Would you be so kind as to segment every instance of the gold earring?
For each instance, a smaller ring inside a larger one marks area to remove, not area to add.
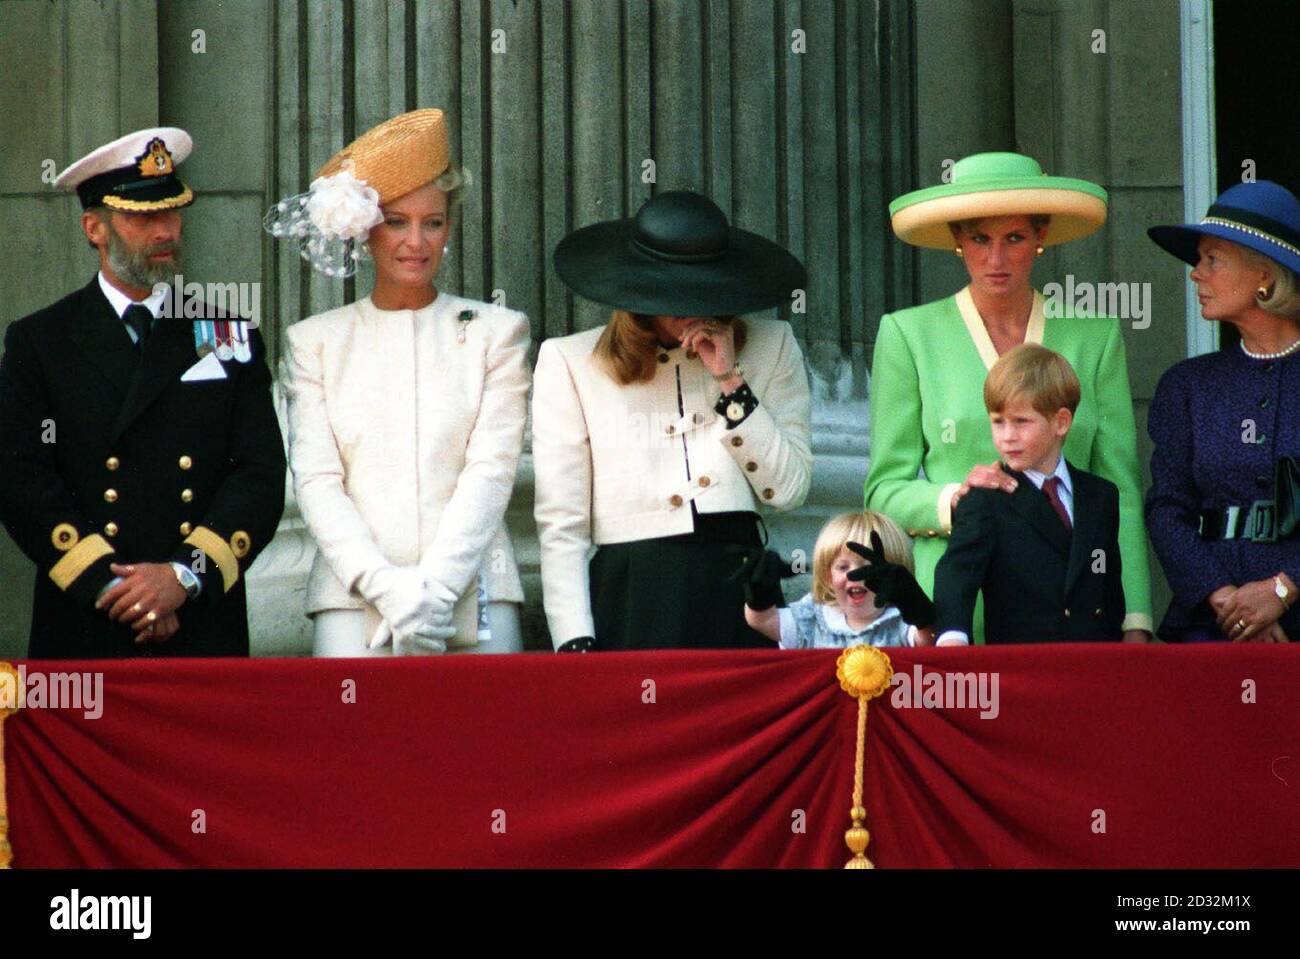
[[[960,245],[957,245],[954,250],[955,254],[959,257],[963,257],[964,255],[963,251]]]
[[[1268,288],[1262,285],[1257,288],[1256,294],[1259,299],[1267,299],[1270,294]]]
[[[1042,256],[1044,252],[1044,248],[1041,244],[1036,247],[1036,256]]]

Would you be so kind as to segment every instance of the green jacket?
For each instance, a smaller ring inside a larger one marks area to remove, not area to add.
[[[935,568],[946,547],[951,526],[950,499],[974,465],[998,460],[983,399],[983,381],[997,354],[966,288],[953,297],[882,316],[872,366],[870,466],[864,488],[865,507],[887,514],[915,537],[916,579],[932,595]],[[1152,629],[1150,582],[1135,429],[1123,338],[1117,320],[1104,317],[1044,317],[1044,298],[1037,292],[1026,338],[1061,353],[1071,364],[1080,378],[1083,395],[1063,451],[1067,461],[1116,483],[1120,496],[1120,548],[1126,607],[1124,629]],[[976,613],[976,634],[982,642],[982,614]]]

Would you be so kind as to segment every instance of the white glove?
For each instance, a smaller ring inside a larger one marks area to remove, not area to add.
[[[420,632],[407,635],[398,635],[393,638],[393,656],[424,655],[437,655],[445,653],[447,648],[446,640],[454,636],[455,629],[449,626],[443,628],[433,627],[422,627]],[[372,638],[372,649],[378,639],[378,646],[387,642],[388,626],[384,622],[376,632],[376,636]]]
[[[372,649],[385,644],[393,638],[395,654],[427,654],[445,652],[445,640],[454,636],[452,615],[457,597],[452,591],[417,567],[388,566],[368,574],[357,584],[362,596],[375,606],[384,620],[368,644]]]

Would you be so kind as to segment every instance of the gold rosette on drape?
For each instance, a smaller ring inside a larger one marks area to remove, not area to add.
[[[853,803],[850,813],[852,824],[845,834],[845,841],[854,856],[844,866],[849,869],[870,869],[875,867],[865,855],[870,835],[863,824],[867,813],[863,805],[866,724],[869,700],[882,694],[889,688],[893,673],[892,665],[887,654],[875,647],[860,645],[845,650],[837,659],[837,677],[843,690],[858,700],[857,727]]]

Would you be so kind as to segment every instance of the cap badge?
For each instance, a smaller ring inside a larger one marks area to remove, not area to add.
[[[170,154],[161,138],[155,137],[148,144],[145,152],[136,158],[137,166],[142,176],[151,177],[168,175],[173,173],[173,162]]]

